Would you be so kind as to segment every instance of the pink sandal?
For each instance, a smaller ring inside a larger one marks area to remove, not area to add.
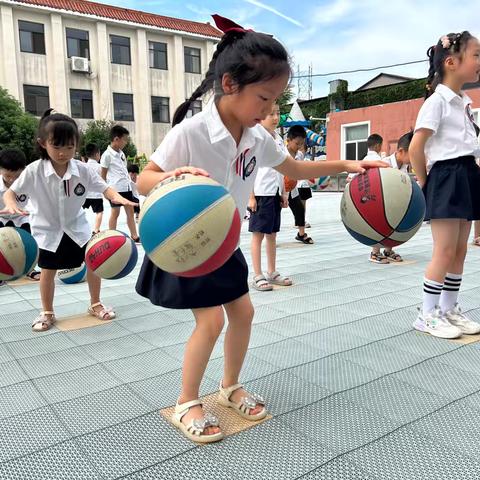
[[[112,308],[104,306],[101,302],[97,302],[99,303],[92,304],[88,309],[88,313],[93,316],[101,320],[110,320],[115,319],[116,315]],[[96,307],[100,306],[103,308],[99,311],[95,311],[95,307]]]

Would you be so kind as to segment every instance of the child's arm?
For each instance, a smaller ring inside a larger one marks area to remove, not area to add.
[[[427,176],[425,150],[425,145],[429,138],[434,134],[433,130],[422,128],[415,132],[410,145],[409,150],[410,160],[420,186],[422,187],[426,184]]]
[[[16,194],[10,189],[8,189],[3,196],[4,204],[5,202],[5,207],[0,213],[1,214],[11,214],[30,215],[27,211],[22,210],[18,205],[16,199]]]
[[[252,212],[256,212],[257,208],[257,202],[254,192],[253,190],[250,194],[248,203],[247,208]]]
[[[181,167],[174,170],[165,172],[154,162],[150,161],[137,178],[137,188],[139,193],[146,196],[156,185],[167,178],[174,176],[178,176],[184,173],[189,173],[195,175],[209,176],[208,172],[202,169],[194,167]]]
[[[101,170],[101,177],[105,182],[107,179],[108,168],[102,167]]]
[[[353,173],[364,173],[367,168],[384,167],[388,167],[388,164],[382,161],[356,161],[346,160],[315,162],[302,162],[296,161],[289,155],[283,163],[275,167],[279,172],[293,179],[299,180],[337,174],[344,172]]]
[[[112,202],[112,203],[121,205],[126,206],[138,206],[138,203],[129,201],[120,195],[117,191],[110,187],[108,187],[103,193],[104,197]]]

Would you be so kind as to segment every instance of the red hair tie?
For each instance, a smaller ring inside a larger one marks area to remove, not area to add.
[[[217,14],[212,15],[212,16],[218,29],[225,34],[232,31],[236,32],[240,32],[244,33],[250,31],[254,31],[250,29],[245,29],[231,20],[221,16]]]

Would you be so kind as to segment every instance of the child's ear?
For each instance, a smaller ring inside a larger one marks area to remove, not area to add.
[[[46,142],[41,139],[42,138],[37,138],[37,142],[42,148],[46,149]]]
[[[238,85],[233,79],[230,74],[226,73],[225,73],[222,78],[222,88],[223,92],[227,95],[230,95],[238,92]]]

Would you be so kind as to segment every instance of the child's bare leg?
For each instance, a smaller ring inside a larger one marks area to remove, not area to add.
[[[99,232],[100,231],[103,218],[103,212],[100,212],[96,214],[96,217],[94,229],[95,232]]]
[[[55,286],[55,282],[56,270],[42,268],[40,278],[40,290],[41,300],[43,311],[53,311],[53,305]],[[49,319],[51,319],[52,315],[45,316]]]
[[[199,398],[199,390],[202,379],[213,349],[216,342],[223,328],[224,322],[224,315],[222,306],[217,307],[201,308],[193,310],[196,322],[195,328],[186,345],[184,357],[182,377],[182,390],[178,400],[180,404]],[[182,419],[182,423],[188,424],[193,419],[199,419],[203,418],[204,413],[201,406],[195,406],[190,409]],[[207,435],[213,435],[221,430],[217,427],[208,427],[203,433]]]
[[[261,250],[262,242],[265,234],[258,232],[252,232],[251,249],[252,264],[255,276],[262,274],[261,261]]]
[[[247,351],[249,343],[254,310],[249,294],[246,294],[241,297],[225,305],[225,309],[228,317],[228,326],[225,337],[224,348],[225,359],[224,374],[222,382],[222,387],[228,387],[237,384]],[[248,395],[245,389],[241,388],[234,391],[231,396],[231,401],[237,403],[241,401],[241,398]],[[265,406],[257,405],[254,409],[250,410],[250,414],[254,415],[261,412]]]
[[[276,271],[276,233],[266,234],[266,244],[267,266],[267,273],[271,274]]]

